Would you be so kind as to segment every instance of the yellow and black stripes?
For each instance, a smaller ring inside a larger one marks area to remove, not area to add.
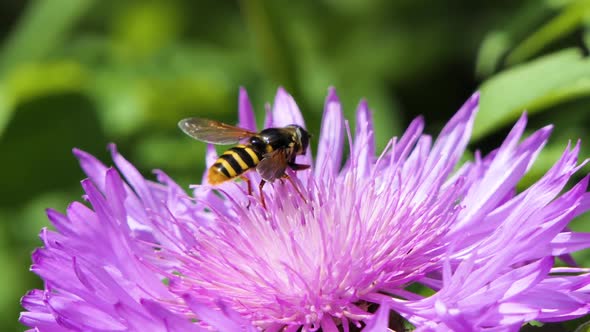
[[[211,167],[209,173],[209,182],[213,184],[220,183],[238,176],[248,170],[256,167],[262,158],[262,154],[251,147],[246,145],[238,145],[224,152]]]

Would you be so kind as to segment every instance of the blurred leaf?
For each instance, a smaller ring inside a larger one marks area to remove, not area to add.
[[[145,124],[146,120],[146,113],[149,97],[142,94],[142,90],[137,79],[126,74],[112,69],[110,70],[103,69],[95,74],[88,91],[97,105],[100,121],[105,132],[108,137],[119,137],[125,135],[129,135]]]
[[[422,284],[418,283],[414,282],[416,283],[412,283],[406,287],[404,288],[408,291],[418,294],[422,296],[427,297],[431,296],[435,294],[435,291],[431,288]]]
[[[168,173],[172,173],[184,170],[188,172],[188,176],[185,178],[174,177],[178,184],[199,183],[205,170],[205,153],[206,145],[190,139],[178,131],[177,135],[172,138],[161,136],[154,136],[145,138],[138,142],[135,154],[133,160],[149,169],[160,169]]]
[[[590,93],[590,84],[586,83],[590,74],[590,60],[584,57],[576,50],[571,49],[556,53],[502,72],[486,81],[480,87],[481,93],[480,110],[474,127],[473,138],[477,139],[494,130],[517,119],[520,114],[526,110],[530,113],[534,113],[558,102],[562,102],[577,96]]]
[[[586,322],[578,327],[575,331],[576,332],[590,332],[590,322]]]
[[[505,31],[491,31],[484,39],[480,47],[477,58],[476,69],[476,75],[479,77],[485,77],[492,74],[496,69],[501,58],[505,53],[507,49],[511,46],[511,39]]]
[[[66,34],[69,30],[88,10],[94,2],[94,0],[54,0],[50,1],[42,0],[35,0],[30,2],[28,9],[17,25],[16,30],[12,33],[0,52],[0,72],[8,70],[18,63],[29,62],[40,59],[48,54],[52,49],[60,44],[64,39]]]
[[[549,44],[566,35],[579,26],[581,20],[586,16],[588,0],[554,0],[538,1],[525,1],[520,8],[505,15],[498,28],[487,33],[480,47],[477,59],[476,72],[479,77],[485,77],[491,75],[500,64],[503,58],[507,56],[507,63],[511,65],[530,57],[541,50]],[[547,23],[543,24],[544,18],[558,9],[563,11]],[[540,25],[541,27],[531,34],[530,30]],[[518,40],[525,40],[518,45],[517,45]],[[563,7],[569,7],[564,10]],[[517,59],[522,56],[522,59]]]
[[[262,71],[277,84],[283,86],[296,96],[298,95],[297,88],[297,73],[294,60],[296,55],[291,48],[283,27],[279,12],[279,6],[271,2],[260,0],[242,0],[240,3],[246,24],[254,42]]]
[[[116,16],[114,27],[115,50],[118,56],[123,59],[132,61],[146,56],[152,54],[175,40],[178,36],[183,26],[183,13],[179,10],[178,6],[174,6],[174,2],[150,1],[136,1],[126,5]]]
[[[590,77],[583,77],[577,81],[568,86],[561,88],[557,88],[546,95],[538,99],[534,102],[530,104],[529,109],[531,110],[535,110],[555,105],[563,101],[569,100],[588,95],[590,91]]]
[[[39,73],[34,70],[44,66],[38,66],[34,63],[47,55],[64,40],[67,32],[84,15],[94,2],[93,0],[80,0],[76,1],[62,0],[49,1],[37,0],[31,2],[18,24],[5,42],[0,52],[0,72],[3,76],[8,75],[9,79],[28,84],[29,88],[38,92],[46,87],[51,87],[55,80],[61,80],[69,76],[54,75],[42,75],[45,74],[63,74],[54,72]],[[0,137],[11,117],[15,106],[24,96],[19,94],[21,86],[13,86],[13,82],[2,82],[0,93]],[[21,68],[19,64],[25,64],[25,68]],[[11,73],[14,69],[18,73]],[[28,80],[22,76],[28,76]]]
[[[83,83],[85,79],[85,74],[83,69],[75,63],[70,61],[60,61],[62,62],[42,63],[34,63],[19,65],[5,77],[3,82],[0,85],[0,137],[9,121],[16,106],[21,103],[43,95],[78,91],[83,88]]]
[[[0,259],[2,271],[0,275],[0,285],[10,285],[7,287],[0,287],[0,321],[4,322],[8,322],[12,320],[16,320],[16,318],[20,309],[18,305],[19,299],[23,294],[30,282],[30,277],[25,264],[21,259],[20,253],[16,255],[15,254],[14,246],[10,248],[3,248],[0,251]]]
[[[557,9],[568,5],[579,0],[546,0],[544,1],[547,5]]]
[[[550,143],[545,147],[539,155],[529,171],[525,175],[518,183],[518,189],[523,190],[529,187],[543,176],[559,159],[563,155],[569,139],[563,138],[559,138],[555,139],[552,139]],[[587,172],[589,167],[587,165],[583,170],[579,171],[581,173]],[[586,155],[586,151],[582,151],[580,155]],[[572,144],[576,144],[574,140]]]
[[[181,117],[192,116],[198,115],[222,119],[228,115],[235,119],[236,115],[236,98],[232,98],[231,90],[226,81],[222,78],[217,78],[203,73],[200,75],[195,75],[180,77],[170,81],[164,81],[150,82],[150,88],[153,99],[151,100],[149,112],[149,119],[153,124],[162,128],[176,128],[176,124]],[[176,98],[168,98],[174,94]]]
[[[6,127],[10,120],[14,107],[15,103],[13,98],[7,94],[7,89],[4,83],[0,83],[0,137],[1,137]]]
[[[400,108],[396,99],[389,95],[387,90],[377,85],[373,85],[370,80],[363,80],[359,77],[352,85],[342,84],[342,88],[338,90],[343,106],[344,116],[350,121],[351,129],[356,127],[356,112],[359,102],[363,99],[367,100],[370,109],[372,113],[376,145],[378,154],[385,147],[390,139],[395,136],[399,137],[403,134],[402,129],[401,118],[399,114]]]
[[[518,41],[525,39],[536,26],[540,25],[545,21],[547,16],[553,13],[559,5],[545,1],[532,0],[528,1],[515,2],[515,8],[508,12],[500,14],[495,25],[496,29],[487,32],[480,46],[477,57],[476,66],[476,73],[478,77],[484,78],[493,74],[501,64],[508,52],[515,46]]]
[[[583,232],[587,233],[590,232],[590,213],[585,213],[573,220],[569,225],[572,230],[576,232]],[[586,267],[590,266],[590,249],[584,249],[586,250],[579,251],[572,253],[572,255],[577,263],[581,266]]]
[[[374,13],[374,11],[378,11],[382,6],[382,0],[324,0],[324,3],[331,7],[329,9],[336,11],[349,15],[360,16]]]
[[[1,267],[20,271],[0,284],[15,289],[33,288],[34,274],[26,272],[32,242],[39,246],[38,229],[47,224],[43,209],[49,205],[63,211],[66,202],[80,197],[78,182],[83,176],[69,150],[75,145],[99,156],[107,165],[112,164],[103,145],[115,139],[121,152],[150,180],[150,168],[161,168],[186,188],[187,184],[201,182],[205,145],[182,135],[175,125],[180,117],[197,115],[235,123],[238,86],[247,86],[261,124],[265,102],[273,100],[277,85],[284,85],[292,92],[316,138],[321,124],[322,108],[328,85],[336,87],[353,130],[356,105],[365,96],[373,112],[379,149],[394,135],[400,136],[405,121],[422,112],[429,121],[428,133],[447,118],[451,105],[459,105],[473,87],[473,55],[483,36],[488,35],[479,52],[478,74],[493,75],[510,49],[576,0],[532,0],[480,3],[467,0],[452,2],[361,0],[323,0],[312,2],[245,0],[241,2],[166,0],[99,1],[81,0],[30,0],[31,10],[23,15],[7,0],[0,11],[7,43],[0,62],[11,60],[0,77],[0,128],[7,127],[0,141],[4,179],[0,197],[0,238],[11,243],[12,260]],[[539,120],[552,122],[550,112],[561,118],[574,118],[571,123],[556,124],[555,136],[522,183],[531,182],[557,160],[569,135],[585,135],[589,127],[583,98],[576,99],[577,106],[563,115],[567,105],[560,102],[588,94],[589,78],[570,73],[584,62],[576,57],[563,66],[562,62],[544,69],[531,63],[492,78],[483,86],[482,113],[500,111],[498,124],[494,123],[480,135],[491,132],[526,107],[536,110],[558,105],[531,119],[531,128]],[[13,306],[0,317],[6,330],[23,330],[15,325],[19,297],[24,291],[1,290]],[[572,37],[563,31],[549,40],[556,49],[562,37]],[[498,136],[491,136],[485,144],[498,144]],[[10,121],[9,111],[17,109]],[[556,127],[566,127],[559,135]],[[501,81],[504,74],[511,78]]]
[[[99,107],[99,115],[105,131],[109,137],[123,137],[130,135],[147,126],[165,128],[176,128],[176,123],[181,117],[212,114],[235,114],[234,103],[229,92],[236,90],[231,88],[222,63],[218,67],[206,61],[197,61],[189,66],[185,60],[174,58],[162,63],[156,68],[143,67],[143,73],[139,74],[122,66],[106,67],[96,71],[88,88],[88,92]]]
[[[161,73],[165,75],[193,75],[188,72],[206,72],[219,78],[224,78],[228,80],[248,74],[252,74],[251,64],[255,59],[248,50],[239,49],[230,49],[209,44],[201,43],[193,43],[189,45],[178,45],[165,49],[162,56],[165,60],[161,61],[168,65],[163,67],[159,62],[157,65]]]
[[[69,95],[65,94],[36,99],[24,103],[17,108],[12,120],[0,142],[0,153],[7,162],[2,163],[2,171],[5,175],[0,188],[0,207],[13,207],[24,202],[29,201],[34,194],[48,190],[55,191],[65,188],[70,188],[72,184],[76,184],[83,176],[70,152],[73,147],[106,153],[105,148],[107,142],[101,132],[95,109],[89,100],[78,95]]]
[[[579,0],[571,3],[564,11],[541,27],[517,46],[513,51],[509,53],[506,59],[507,64],[512,65],[524,61],[540,51],[555,40],[565,35],[570,33],[580,25],[583,20],[590,12],[590,0]]]
[[[15,218],[11,224],[11,239],[17,240],[21,243],[25,243],[30,246],[38,246],[40,243],[36,237],[33,241],[28,234],[38,233],[42,228],[46,227],[53,228],[48,219],[46,213],[46,209],[52,208],[58,211],[64,212],[69,204],[74,199],[79,199],[82,192],[80,188],[71,187],[65,190],[45,192],[33,197],[22,209],[20,214]],[[76,167],[76,161],[74,157],[70,158],[72,166]],[[75,186],[75,182],[67,185]],[[74,195],[77,191],[80,195]]]
[[[62,61],[56,62],[48,62],[25,64],[17,66],[5,79],[5,86],[7,93],[17,104],[43,95],[56,94],[67,92],[78,92],[83,88],[86,78],[85,70],[76,61]]]

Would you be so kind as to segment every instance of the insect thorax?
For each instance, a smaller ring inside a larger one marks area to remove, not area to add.
[[[297,150],[297,143],[294,131],[287,128],[269,128],[260,132],[256,140],[256,136],[252,138],[250,143],[253,145],[258,144],[258,147],[265,149],[267,153],[275,150],[284,149],[292,149]],[[262,144],[258,142],[261,140]]]

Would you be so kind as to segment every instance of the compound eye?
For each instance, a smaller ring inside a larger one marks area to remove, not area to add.
[[[301,145],[301,152],[304,153],[307,148],[309,144],[309,133],[304,129],[300,127],[297,129]]]

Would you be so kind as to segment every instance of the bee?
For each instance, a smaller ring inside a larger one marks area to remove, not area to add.
[[[213,144],[224,145],[238,144],[224,152],[208,170],[207,179],[210,184],[215,185],[240,177],[248,183],[248,195],[252,195],[252,188],[249,180],[242,174],[255,168],[262,178],[259,187],[262,207],[266,208],[264,197],[262,190],[266,182],[273,182],[277,179],[285,178],[289,180],[301,197],[305,199],[293,181],[285,172],[288,167],[296,171],[308,169],[310,165],[299,164],[295,162],[296,156],[305,154],[308,147],[311,135],[303,128],[295,124],[280,128],[267,128],[258,133],[242,128],[226,124],[218,121],[200,118],[189,118],[181,120],[178,124],[181,130],[189,136],[200,141]]]

